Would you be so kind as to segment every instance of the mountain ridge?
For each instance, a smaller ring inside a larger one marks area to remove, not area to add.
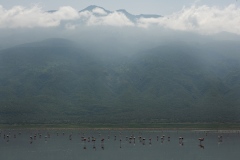
[[[150,16],[154,18],[158,18],[163,16],[160,15],[154,14],[141,14],[135,15],[130,13],[125,9],[117,9],[116,12],[120,12],[134,16],[139,17]],[[99,8],[103,10],[108,13],[112,13],[115,11],[111,11],[104,8],[100,6],[95,5],[91,5],[79,11],[80,12],[89,11],[93,11],[94,9]]]
[[[143,14],[135,15],[128,12],[127,10],[123,9],[119,9],[115,11],[106,10],[105,8],[95,5],[91,5],[79,11],[79,14],[86,12],[86,11],[89,12],[93,13],[94,15],[98,17],[98,16],[102,17],[100,16],[107,16],[114,13],[120,13],[126,16],[131,22],[136,23],[138,19],[143,18],[159,18],[163,17],[161,15],[153,14]],[[100,11],[98,11],[102,13],[96,13],[93,12],[97,10],[98,9],[100,9]]]

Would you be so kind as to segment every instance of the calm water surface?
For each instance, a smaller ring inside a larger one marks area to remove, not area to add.
[[[148,159],[157,160],[225,160],[240,159],[240,135],[238,131],[175,131],[151,130],[147,131],[143,130],[126,130],[122,131],[116,130],[2,130],[0,140],[0,159],[7,160],[88,160],[150,160]],[[200,144],[199,138],[205,138]],[[178,138],[183,136],[183,140]],[[222,135],[222,139],[218,137]],[[95,142],[91,141],[95,138]]]

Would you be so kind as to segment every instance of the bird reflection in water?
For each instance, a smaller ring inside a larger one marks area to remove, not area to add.
[[[120,138],[120,148],[122,148],[121,143],[122,140]]]
[[[204,145],[200,144],[199,147],[202,149],[204,149]]]

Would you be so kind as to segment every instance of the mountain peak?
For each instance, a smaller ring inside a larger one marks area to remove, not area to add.
[[[127,17],[132,19],[133,17],[136,18],[157,18],[162,17],[161,15],[151,14],[145,14],[135,15],[130,13],[125,9],[119,9],[115,11],[118,12],[125,14]],[[112,13],[112,11],[107,10],[104,8],[100,6],[95,5],[91,5],[87,7],[80,11],[81,12],[87,11],[91,11],[91,12],[95,10],[96,9],[100,9],[107,13],[107,14]]]
[[[90,10],[90,11],[96,8],[103,8],[95,5],[91,5],[82,10]]]
[[[119,9],[114,11],[106,10],[105,8],[95,5],[91,5],[89,6],[84,9],[78,12],[81,12],[79,13],[87,11],[93,13],[91,14],[97,17],[102,17],[107,16],[112,13],[115,12],[125,15],[132,23],[136,23],[138,19],[143,18],[159,18],[163,16],[152,14],[141,14],[137,15],[129,13],[126,9]]]
[[[124,9],[120,9],[116,11],[122,13],[130,20],[133,21],[135,21],[136,17],[136,16],[130,13]]]
[[[107,13],[110,13],[111,11],[105,9],[105,8],[95,5],[91,5],[89,6],[79,12],[89,11],[93,11],[95,9],[99,9],[97,8],[101,9]]]

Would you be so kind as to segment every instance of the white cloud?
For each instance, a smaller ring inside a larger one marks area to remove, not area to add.
[[[95,8],[91,11],[94,13],[100,15],[107,15],[107,11],[106,13],[103,9],[96,7],[98,8]]]
[[[89,26],[103,25],[108,26],[120,26],[118,27],[127,26],[134,26],[134,23],[129,20],[123,13],[117,12],[113,12],[109,14],[107,14],[103,16],[97,16],[92,12],[88,11],[84,11],[84,12],[79,13],[80,17],[81,20],[85,21],[85,23]]]
[[[106,16],[102,17],[97,17],[93,15],[90,17],[87,23],[89,24],[87,25],[100,25],[117,26],[134,26],[134,23],[129,20],[123,13],[115,12],[111,13]]]
[[[89,21],[87,20],[94,16],[92,12],[88,11],[83,11],[85,12],[80,12],[79,15],[79,19],[84,22],[86,23],[86,21]]]
[[[143,27],[147,27],[154,24],[157,25],[167,28],[173,29],[175,30],[188,31],[197,32],[203,34],[213,34],[225,31],[233,33],[240,34],[240,8],[239,8],[234,5],[230,5],[224,8],[212,7],[207,6],[203,5],[205,6],[193,6],[188,8],[184,8],[179,12],[171,14],[171,15],[160,18],[152,18],[148,19],[146,18],[142,18],[138,20],[138,26]]]
[[[175,30],[195,32],[203,34],[213,34],[221,32],[228,32],[233,33],[240,34],[240,8],[233,4],[224,8],[220,8],[215,6],[212,7],[204,5],[202,6],[198,6],[194,5],[190,7],[184,8],[180,11],[163,17],[157,18],[141,18],[135,23],[128,19],[123,13],[119,12],[115,12],[107,13],[101,8],[96,8],[91,11],[85,11],[80,13],[72,7],[68,6],[61,7],[57,11],[53,12],[47,12],[43,11],[40,7],[36,6],[29,8],[25,8],[21,6],[16,6],[10,9],[5,9],[0,4],[0,28],[23,28],[46,27],[56,27],[60,25],[62,21],[68,21],[64,24],[66,29],[76,29],[77,23],[85,24],[90,26],[93,25],[116,26],[120,27],[125,26],[131,26],[148,28],[149,26],[154,25],[166,28]]]
[[[51,12],[53,13],[43,11],[40,7],[36,6],[35,6],[31,8],[25,8],[21,6],[16,6],[8,10],[3,8],[4,7],[0,6],[0,28],[23,28],[44,27],[54,27],[60,25],[61,20],[70,20],[77,19],[79,16],[77,11],[71,7],[67,6],[61,7],[55,12]]]

